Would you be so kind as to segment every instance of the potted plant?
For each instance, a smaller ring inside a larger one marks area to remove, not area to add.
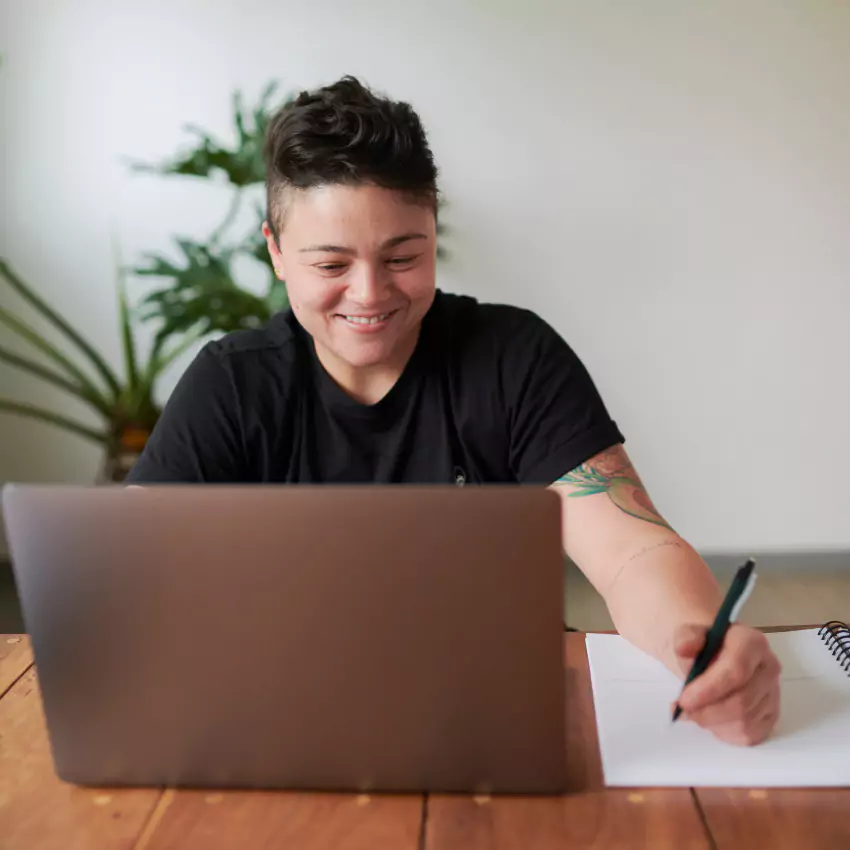
[[[52,424],[97,443],[104,448],[104,459],[98,478],[104,482],[117,482],[123,479],[144,446],[160,414],[154,393],[157,381],[171,364],[202,335],[198,328],[188,328],[186,334],[157,334],[146,359],[139,357],[123,280],[118,280],[118,331],[121,336],[124,362],[122,373],[115,371],[89,342],[38,295],[36,291],[16,274],[5,259],[0,258],[0,282],[18,293],[30,307],[59,331],[68,343],[67,350],[56,346],[20,316],[0,306],[0,320],[31,348],[39,352],[50,365],[0,345],[0,361],[58,387],[86,404],[97,414],[103,426],[92,427],[57,411],[8,398],[0,398],[0,411],[28,417]]]
[[[192,125],[185,128],[194,138],[194,144],[170,160],[161,164],[133,163],[135,171],[212,180],[224,179],[231,191],[231,200],[222,220],[204,242],[179,236],[175,241],[180,259],[173,260],[157,253],[146,253],[143,263],[132,269],[135,275],[163,281],[140,302],[142,321],[160,321],[160,332],[167,335],[185,333],[191,328],[200,328],[203,333],[222,333],[264,325],[272,315],[288,306],[285,283],[276,277],[261,232],[264,211],[262,206],[255,205],[256,222],[250,233],[239,236],[234,233],[237,218],[249,195],[266,182],[263,149],[266,130],[273,114],[270,104],[278,83],[273,81],[265,87],[256,105],[250,110],[244,106],[242,94],[238,91],[231,95],[235,144],[229,146],[217,140],[207,131]],[[240,257],[248,257],[257,262],[265,277],[265,284],[260,295],[238,283],[233,262]]]

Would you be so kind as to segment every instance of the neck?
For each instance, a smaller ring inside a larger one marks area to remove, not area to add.
[[[397,349],[389,360],[377,364],[365,366],[353,366],[340,358],[331,351],[315,344],[317,358],[327,373],[346,394],[362,404],[374,405],[387,395],[400,378],[416,347],[419,336],[419,327]]]

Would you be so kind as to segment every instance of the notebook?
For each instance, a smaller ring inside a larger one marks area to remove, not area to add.
[[[771,738],[754,747],[738,747],[721,742],[710,733],[689,722],[671,723],[670,707],[681,691],[681,681],[659,662],[616,635],[588,634],[586,639],[604,777],[608,786],[660,786],[803,787],[850,786],[850,630],[845,623],[831,622],[818,629],[768,634],[769,643],[783,666],[781,677],[781,717]]]

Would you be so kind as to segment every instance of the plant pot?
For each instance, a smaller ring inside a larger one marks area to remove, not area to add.
[[[130,471],[140,456],[150,436],[152,428],[145,426],[133,424],[126,424],[117,429],[115,434],[108,444],[105,457],[98,478],[98,484],[114,484],[123,482]]]

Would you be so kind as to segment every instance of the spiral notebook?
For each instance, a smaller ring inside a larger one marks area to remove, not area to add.
[[[850,787],[850,629],[847,624],[833,621],[820,628],[770,634],[766,637],[783,666],[781,677],[782,705],[780,721],[770,739],[754,747],[738,747],[723,743],[691,722],[671,723],[670,706],[680,693],[682,683],[661,664],[616,635],[589,634],[586,639],[603,770],[606,786]]]

